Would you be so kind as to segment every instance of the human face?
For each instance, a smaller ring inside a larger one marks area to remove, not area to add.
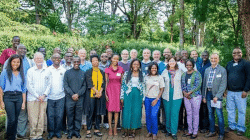
[[[197,60],[198,56],[198,53],[196,51],[192,51],[190,55],[190,57],[194,59],[195,60]]]
[[[130,54],[131,59],[136,59],[137,57],[137,52],[135,51],[131,51]]]
[[[68,50],[67,51],[73,54],[74,53],[74,49],[72,48],[68,48]]]
[[[156,60],[156,62],[160,60],[161,55],[160,52],[156,51],[153,53],[153,58],[155,62]]]
[[[37,55],[34,59],[35,63],[38,67],[43,65],[44,57],[41,55]]]
[[[179,60],[180,62],[181,57],[181,53],[180,52],[176,52],[175,55],[175,56],[178,62]]]
[[[206,62],[207,61],[209,56],[208,57],[208,53],[204,52],[203,51],[202,56],[203,62]]]
[[[139,61],[134,61],[134,64],[133,62],[132,67],[133,71],[138,71],[140,67],[140,65]]]
[[[59,54],[57,52],[55,55],[54,53],[52,57],[53,65],[59,66],[61,61],[61,58]]]
[[[234,49],[233,52],[232,56],[233,54],[233,59],[237,61],[241,59],[242,59],[242,51],[239,49]]]
[[[111,58],[113,53],[114,52],[110,49],[107,49],[106,52],[109,58]]]
[[[80,58],[76,57],[78,58],[73,58],[73,68],[76,69],[81,69],[79,68],[80,62]]]
[[[177,63],[174,58],[172,58],[168,61],[170,62],[168,63],[170,68],[175,68],[175,67]]]
[[[188,52],[184,50],[184,51],[181,52],[181,55],[183,60],[187,60],[188,58]]]
[[[192,71],[193,70],[193,66],[191,62],[189,60],[186,64],[186,67],[188,71]]]
[[[151,68],[151,73],[152,75],[156,75],[156,74],[158,70],[157,71],[157,66],[155,65],[154,64]]]
[[[86,51],[85,50],[81,50],[78,52],[78,56],[79,56],[81,60],[85,60],[86,58]]]
[[[20,59],[18,58],[16,58],[12,60],[11,63],[12,70],[15,71],[20,67]]]
[[[128,60],[129,56],[129,55],[128,51],[123,51],[121,55],[123,61],[124,60]]]
[[[118,65],[119,57],[118,55],[114,55],[111,59],[112,60],[112,64],[113,66],[117,66]]]
[[[90,51],[90,56],[96,54],[96,51],[92,50],[94,51]]]
[[[20,38],[19,37],[15,37],[14,39],[13,37],[12,43],[14,48],[16,49],[17,47],[20,43]]]
[[[60,48],[55,48],[54,51],[54,53],[59,53],[57,54],[61,55],[61,51]]]
[[[102,63],[106,63],[108,59],[108,57],[107,53],[103,53],[101,56],[101,61]]]
[[[143,50],[143,59],[145,60],[149,60],[151,55],[151,54],[149,50],[145,50],[144,52]]]
[[[45,58],[46,54],[46,49],[44,48],[40,48],[39,52],[41,52],[44,56]]]
[[[163,55],[165,58],[170,58],[168,57],[172,56],[172,53],[170,49],[168,48],[166,48],[165,50],[164,48]]]
[[[98,67],[99,65],[99,63],[98,58],[94,57],[93,59],[92,57],[92,66],[94,67]]]
[[[214,67],[215,66],[219,63],[219,56],[216,54],[212,54],[211,57],[211,63]]]
[[[67,63],[71,63],[73,59],[73,54],[71,53],[66,53],[65,56],[65,60]]]
[[[17,54],[22,56],[23,58],[26,54],[27,50],[25,46],[23,45],[19,45],[17,50]]]

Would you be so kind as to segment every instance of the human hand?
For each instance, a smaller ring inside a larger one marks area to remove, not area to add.
[[[216,97],[214,97],[213,100],[214,103],[217,103],[218,98]]]
[[[4,110],[5,109],[5,105],[3,101],[0,102],[1,108],[2,109]]]
[[[206,99],[204,97],[203,99],[203,103],[206,103]]]
[[[45,95],[41,95],[43,96],[39,96],[38,100],[39,99],[42,103],[45,99]]]
[[[156,99],[152,101],[151,106],[155,106],[157,104],[158,100],[159,99]]]
[[[243,91],[242,94],[242,98],[246,98],[247,96],[247,92]]]
[[[25,108],[25,102],[23,102],[22,105],[21,109],[24,110]]]

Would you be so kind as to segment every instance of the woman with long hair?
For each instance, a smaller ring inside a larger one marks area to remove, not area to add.
[[[167,69],[164,70],[162,74],[163,77],[165,82],[165,88],[162,96],[163,100],[164,107],[166,116],[166,132],[167,130],[166,136],[168,136],[172,135],[172,138],[176,140],[177,138],[177,130],[178,126],[179,112],[181,105],[183,96],[181,88],[181,77],[183,72],[178,68],[177,61],[175,57],[170,57],[169,62],[167,66]]]
[[[144,82],[145,80],[145,94],[144,92],[145,98],[145,102],[144,102],[146,114],[146,122],[148,133],[146,137],[151,137],[152,135],[154,140],[157,139],[158,127],[158,113],[160,108],[161,102],[161,98],[165,85],[163,77],[158,73],[158,64],[155,62],[151,62],[153,63],[150,63],[148,68],[149,74],[145,77]]]
[[[108,111],[109,129],[109,135],[117,135],[117,129],[118,117],[120,110],[120,102],[121,84],[124,71],[122,67],[118,66],[119,56],[119,55],[114,54],[111,58],[111,62],[109,67],[105,69],[106,87],[106,95],[105,93],[106,99],[106,107]],[[112,119],[112,113],[114,113],[115,119],[114,134],[112,131],[112,125],[111,127]]]
[[[128,134],[130,138],[135,138],[135,130],[141,127],[142,107],[144,84],[143,74],[141,70],[140,71],[141,66],[141,62],[137,59],[133,59],[130,64],[130,70],[124,74],[124,75],[122,83],[121,96],[121,101],[123,106],[122,127],[125,129],[125,133],[121,136],[125,138]]]
[[[9,59],[6,69],[5,68],[1,74],[0,83],[0,100],[1,108],[6,110],[8,122],[7,125],[7,140],[15,140],[16,138],[17,129],[18,117],[20,113],[21,109],[25,109],[26,95],[26,84],[23,69],[22,60],[21,56],[17,55],[12,55]]]

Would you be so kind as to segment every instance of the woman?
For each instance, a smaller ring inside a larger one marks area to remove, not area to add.
[[[86,71],[85,76],[86,74],[87,89],[85,99],[85,110],[84,108],[85,113],[87,116],[87,131],[86,138],[92,138],[91,132],[92,126],[92,122],[94,116],[95,127],[94,125],[94,135],[99,136],[97,137],[102,137],[102,133],[100,131],[100,123],[101,115],[105,115],[106,113],[106,106],[105,101],[106,103],[105,94],[105,75],[103,71],[98,68],[99,64],[99,59],[98,55],[95,54],[90,56],[90,63],[91,61],[93,67],[90,69]]]
[[[146,114],[146,122],[148,133],[146,137],[151,137],[153,134],[153,139],[157,139],[158,125],[158,113],[160,108],[161,102],[160,98],[161,98],[165,85],[163,77],[158,74],[158,65],[156,62],[152,62],[149,66],[149,72],[148,76],[145,77],[145,86],[146,84],[145,90],[145,94],[144,92],[145,98],[145,102],[144,102]]]
[[[26,84],[23,69],[22,60],[21,56],[17,55],[12,55],[9,59],[6,69],[5,68],[1,74],[0,91],[0,98],[1,108],[6,110],[8,122],[7,125],[7,140],[14,140],[17,138],[15,138],[17,131],[18,116],[19,116],[21,109],[25,109],[26,95]]]
[[[184,103],[186,108],[187,114],[188,129],[188,133],[183,134],[184,137],[191,136],[191,139],[193,139],[197,138],[197,135],[199,123],[199,114],[200,106],[202,99],[201,92],[200,87],[201,89],[202,78],[200,73],[194,70],[194,66],[195,64],[193,60],[187,60],[185,64],[186,67],[188,71],[182,74],[182,90],[184,97]]]
[[[164,70],[162,74],[163,77],[165,82],[165,88],[162,96],[163,100],[164,107],[166,116],[166,132],[167,130],[166,136],[170,136],[172,133],[172,138],[176,140],[177,138],[177,132],[179,115],[179,111],[181,106],[183,95],[181,89],[181,76],[183,72],[178,68],[177,61],[175,57],[170,57],[169,62],[167,66],[167,69]]]
[[[106,87],[106,101],[107,99],[106,106],[108,111],[109,129],[109,135],[113,135],[112,130],[112,125],[111,127],[112,119],[112,113],[114,112],[115,119],[114,134],[115,135],[117,135],[117,127],[118,117],[120,110],[120,100],[121,84],[124,71],[122,67],[118,66],[119,56],[120,55],[113,55],[111,58],[111,62],[109,67],[105,69]]]
[[[143,74],[141,70],[140,71],[141,66],[141,62],[137,59],[133,59],[131,62],[130,66],[130,70],[124,74],[123,80],[122,82],[121,97],[121,101],[123,105],[123,110],[122,125],[125,130],[126,128],[124,135],[123,133],[122,137],[127,137],[125,136],[129,135],[129,137],[134,138],[135,136],[135,130],[141,127],[142,108],[143,90],[144,83],[143,78]]]

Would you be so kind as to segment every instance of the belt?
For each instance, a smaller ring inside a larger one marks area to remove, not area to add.
[[[4,95],[16,96],[17,95],[22,95],[22,92],[18,91],[8,91],[4,92]]]
[[[212,91],[212,88],[207,88],[208,91]]]

